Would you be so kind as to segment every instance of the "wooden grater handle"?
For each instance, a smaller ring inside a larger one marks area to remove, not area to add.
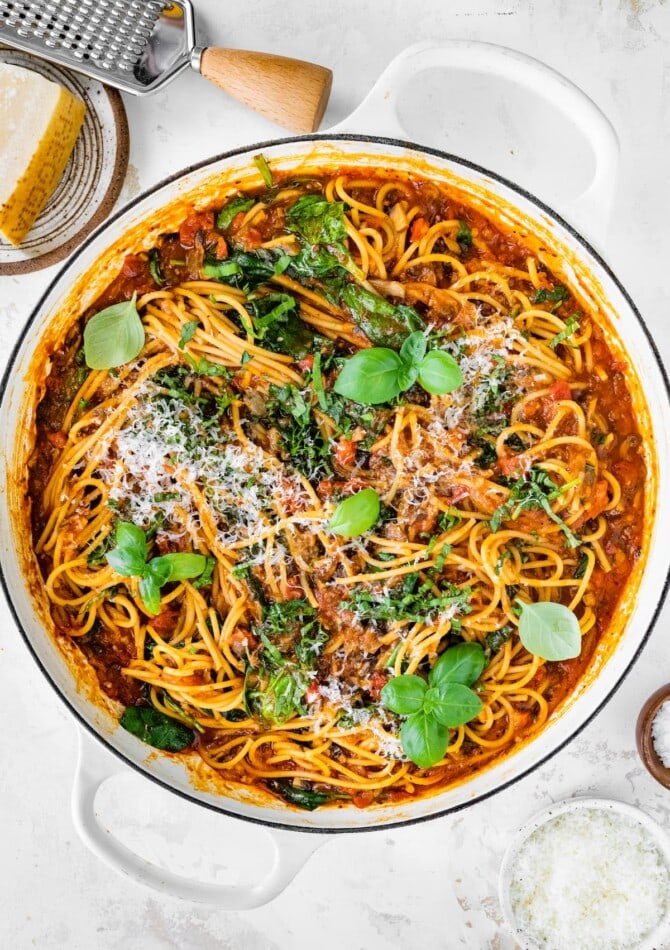
[[[203,76],[243,103],[276,123],[296,132],[313,132],[318,128],[327,104],[332,82],[332,73],[329,69],[307,62],[272,54],[220,48],[207,48],[202,51],[199,68]]]

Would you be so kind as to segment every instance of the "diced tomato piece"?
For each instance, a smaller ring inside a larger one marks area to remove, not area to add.
[[[247,213],[242,211],[236,214],[233,218],[230,225],[230,230],[237,230],[242,224]]]
[[[531,460],[522,453],[518,455],[511,455],[502,457],[498,461],[498,469],[502,475],[506,476],[519,475],[527,473],[531,466]]]
[[[287,578],[284,592],[287,600],[295,600],[303,598],[305,595],[302,585],[298,576],[294,575]]]
[[[316,492],[320,499],[325,500],[331,497],[334,491],[334,481],[331,479],[323,479],[316,485]]]
[[[342,436],[338,441],[335,448],[335,459],[338,464],[344,467],[350,467],[354,465],[356,458],[356,443]]]
[[[259,247],[263,240],[263,237],[260,231],[254,227],[250,227],[244,230],[245,231],[238,236],[238,239],[245,249],[253,249]]]
[[[197,212],[193,211],[182,223],[179,229],[179,237],[180,243],[185,249],[194,248],[198,232],[206,232],[211,231],[214,227],[214,214],[210,211],[205,211]]]
[[[160,636],[172,633],[176,627],[179,616],[179,611],[171,608],[166,608],[151,620],[151,626]]]
[[[319,681],[315,678],[310,683],[305,693],[305,701],[310,704],[318,700],[320,695]]]
[[[570,400],[572,396],[570,387],[567,382],[560,380],[556,380],[549,388],[549,396],[556,401],[565,400]]]
[[[314,355],[309,354],[297,362],[297,367],[303,372],[309,372],[313,369],[314,363]]]
[[[609,501],[609,483],[604,479],[599,479],[596,483],[583,513],[572,526],[574,530],[579,528],[588,521],[598,517],[606,507]]]
[[[147,266],[145,260],[138,255],[130,254],[125,257],[121,273],[126,277],[138,277],[145,271]]]
[[[238,656],[243,656],[247,651],[252,652],[257,649],[260,643],[259,639],[245,627],[239,626],[230,634],[230,645],[233,652]]]
[[[215,231],[212,231],[208,233],[206,242],[213,250],[217,260],[225,260],[228,256],[228,248],[227,243],[224,237]]]
[[[412,242],[420,241],[428,231],[430,226],[427,220],[422,217],[417,217],[412,222],[410,229],[410,238]]]
[[[63,449],[67,443],[67,435],[63,430],[48,432],[46,436],[47,439],[51,445],[58,449]]]
[[[365,808],[370,806],[374,800],[374,792],[367,790],[362,790],[356,791],[352,794],[352,802],[356,808]]]
[[[376,671],[370,676],[368,690],[373,700],[378,701],[380,698],[381,690],[389,680],[389,676],[380,672]]]

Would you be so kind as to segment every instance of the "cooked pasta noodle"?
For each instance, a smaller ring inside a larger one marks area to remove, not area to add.
[[[576,686],[609,626],[641,545],[645,474],[640,437],[621,363],[612,356],[598,322],[521,242],[442,187],[408,175],[342,169],[335,174],[291,180],[190,213],[176,233],[163,236],[153,250],[130,256],[93,310],[135,298],[146,339],[139,354],[109,371],[86,367],[81,315],[54,356],[40,409],[31,476],[35,544],[56,629],[78,643],[109,695],[125,708],[150,709],[187,729],[186,746],[227,779],[262,788],[302,807],[349,802],[362,806],[425,795],[472,774],[536,733]],[[445,756],[427,768],[413,762],[401,740],[403,716],[390,710],[381,692],[395,677],[414,674],[425,679],[443,652],[462,642],[481,644],[487,661],[475,687],[482,708],[471,720],[450,728]],[[432,349],[451,355],[460,368],[461,384],[450,392],[430,393],[415,381],[390,400],[368,404],[338,394],[335,381],[351,354],[376,346],[395,351],[418,326]],[[526,650],[517,632],[521,607],[550,600],[574,611],[583,639],[579,657],[551,663]],[[373,526],[342,536],[329,527],[340,502],[372,488],[381,505]],[[150,609],[145,569],[169,554],[201,554],[199,572],[160,578],[158,609]],[[119,572],[120,524],[134,524],[146,543],[138,567]]]

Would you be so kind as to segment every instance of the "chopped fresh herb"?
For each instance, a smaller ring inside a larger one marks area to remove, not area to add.
[[[149,252],[148,258],[149,262],[149,271],[155,283],[159,286],[165,285],[165,280],[162,274],[160,263],[160,258],[158,248],[152,248]]]
[[[459,227],[456,235],[456,239],[459,245],[464,249],[471,248],[473,241],[472,232],[470,227],[465,220],[459,220]]]
[[[468,602],[472,592],[472,587],[462,587],[449,583],[437,585],[438,593],[435,592],[436,583],[431,580],[421,582],[418,572],[406,575],[400,583],[390,587],[380,589],[353,585],[346,607],[354,612],[361,620],[396,622],[404,621],[423,622],[432,615],[440,614],[447,610],[454,613],[469,613],[471,608]]]
[[[578,314],[573,314],[566,319],[564,329],[554,336],[549,342],[550,348],[554,349],[560,344],[567,340],[571,336],[578,331],[580,326],[579,321]]]
[[[552,309],[558,309],[570,296],[568,289],[562,285],[558,284],[551,290],[544,288],[539,288],[531,299],[532,304],[538,304],[548,302],[556,305]]]
[[[507,624],[488,634],[485,639],[487,649],[491,655],[497,654],[505,643],[510,639],[514,632],[514,628],[511,624]]]
[[[200,324],[196,321],[187,321],[182,327],[180,339],[178,345],[179,349],[183,350],[186,345],[193,337]]]
[[[191,368],[196,374],[200,375],[225,378],[230,379],[233,374],[229,369],[221,364],[212,363],[204,357],[196,359],[186,352],[183,356]]]
[[[273,184],[273,178],[271,170],[265,157],[261,154],[257,154],[254,158],[254,162],[265,184],[268,189],[272,188]]]
[[[585,575],[588,566],[589,560],[587,553],[583,551],[580,554],[579,560],[576,567],[573,575],[574,579],[582,579]]]
[[[491,531],[498,531],[504,521],[517,519],[522,511],[538,508],[544,510],[551,520],[558,524],[566,539],[567,547],[578,547],[581,541],[551,508],[551,502],[570,488],[573,483],[569,483],[560,487],[555,484],[547,472],[537,466],[512,483],[509,498],[495,510],[490,520]]]
[[[283,724],[296,713],[302,714],[306,711],[304,696],[311,681],[314,662],[327,638],[327,633],[320,627],[313,607],[304,599],[272,603],[264,609],[261,623],[253,629],[261,641],[260,660],[257,666],[249,666],[245,678],[245,703],[249,713],[261,721],[276,724]],[[281,637],[282,650],[272,641]]]

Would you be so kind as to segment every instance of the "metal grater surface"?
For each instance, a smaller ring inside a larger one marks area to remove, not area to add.
[[[180,66],[188,63],[189,24],[184,22],[187,4],[168,2],[164,0],[0,0],[0,41],[77,70],[130,92],[141,93],[159,85]]]

